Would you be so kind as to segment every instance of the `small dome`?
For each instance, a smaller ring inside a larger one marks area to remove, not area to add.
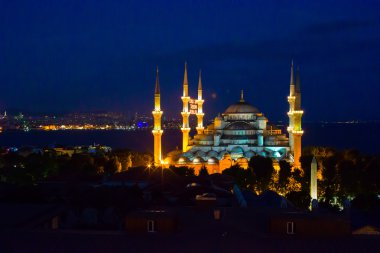
[[[189,160],[187,157],[183,156],[179,158],[178,163],[183,164],[185,164],[190,161]]]
[[[199,157],[203,157],[206,156],[205,152],[201,150],[199,150],[195,152],[194,155]]]
[[[225,110],[225,114],[242,113],[259,113],[259,110],[255,107],[249,104],[250,103],[242,102],[238,102],[236,103],[231,105]]]
[[[225,150],[224,150],[220,152],[219,153],[218,158],[221,159],[223,159],[224,155],[229,153]]]
[[[199,164],[204,162],[204,160],[200,157],[195,157],[193,161],[194,164]]]
[[[252,151],[249,151],[245,152],[244,156],[249,159],[254,156],[255,156],[255,153]]]
[[[242,148],[238,146],[234,147],[231,151],[231,153],[238,154],[243,154],[244,152],[243,148]]]
[[[194,156],[191,152],[187,152],[183,154],[183,157],[185,157],[189,159],[190,161]]]
[[[217,158],[213,157],[212,157],[208,159],[208,164],[218,164],[218,162],[219,162]]]
[[[218,156],[218,152],[217,152],[214,150],[210,150],[207,154],[207,156],[212,157],[217,157]]]
[[[235,160],[243,156],[244,154],[244,150],[240,147],[234,147],[231,151],[231,158],[233,158]]]

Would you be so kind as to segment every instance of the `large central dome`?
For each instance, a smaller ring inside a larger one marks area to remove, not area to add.
[[[244,98],[244,94],[242,90],[241,92],[241,96],[240,101],[231,105],[226,109],[224,113],[226,114],[241,113],[259,113],[261,112],[257,108],[246,102],[245,102]]]
[[[225,110],[225,114],[238,113],[259,113],[259,110],[255,107],[249,104],[250,103],[242,102],[238,102],[231,105]]]

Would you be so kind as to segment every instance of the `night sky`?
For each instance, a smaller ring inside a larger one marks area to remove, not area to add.
[[[207,118],[215,116],[217,112],[223,112],[227,106],[239,99],[240,89],[244,89],[246,100],[254,104],[271,120],[285,120],[288,107],[289,79],[291,58],[300,67],[302,98],[305,121],[338,120],[359,120],[380,119],[380,1],[266,1],[235,1],[229,0],[207,1],[132,1],[0,0],[0,111],[36,113],[61,113],[79,111],[110,111],[150,113],[153,108],[153,96],[156,64],[160,70],[161,96],[164,115],[171,117],[180,117],[184,61],[188,62],[190,96],[196,96],[198,72],[202,68],[205,103],[204,108]]]

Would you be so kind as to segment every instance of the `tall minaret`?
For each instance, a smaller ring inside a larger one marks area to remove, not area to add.
[[[198,106],[197,115],[196,113],[197,119],[197,128],[196,126],[197,132],[198,134],[202,134],[204,129],[203,124],[203,119],[204,115],[203,110],[203,105],[204,101],[202,98],[202,86],[201,73],[201,69],[199,72],[198,91],[198,98],[196,101]]]
[[[185,62],[184,78],[183,85],[183,96],[181,97],[183,104],[183,109],[181,113],[181,114],[183,118],[183,124],[181,130],[183,134],[183,152],[185,152],[188,150],[189,138],[190,127],[189,126],[189,114],[190,116],[189,107],[189,102],[190,98],[188,94],[188,87],[187,68],[187,63]]]
[[[163,112],[160,107],[160,94],[159,79],[159,75],[158,66],[157,68],[156,75],[156,79],[154,97],[154,111],[152,111],[152,112],[154,119],[154,127],[152,131],[154,138],[154,164],[155,166],[159,166],[161,165],[162,157],[161,142],[161,138],[163,131],[161,128],[161,119]]]
[[[291,67],[290,90],[290,95],[288,96],[289,108],[288,117],[289,115],[289,124],[288,128],[290,147],[293,155],[294,161],[293,167],[300,167],[300,162],[299,160],[301,156],[302,147],[301,143],[301,139],[303,134],[302,125],[302,120],[303,110],[301,110],[301,96],[300,87],[299,70],[297,69],[296,81],[294,85],[294,75],[293,60]]]
[[[289,109],[288,115],[289,119],[289,125],[287,129],[289,134],[289,144],[291,151],[292,154],[293,152],[293,136],[292,132],[294,123],[293,116],[294,107],[295,103],[295,91],[294,74],[293,59],[291,63],[290,83],[290,93],[288,97]]]

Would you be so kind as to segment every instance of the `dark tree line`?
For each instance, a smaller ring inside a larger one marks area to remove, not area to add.
[[[288,198],[299,206],[306,207],[310,202],[309,192],[310,182],[310,169],[312,158],[316,156],[318,163],[318,194],[320,203],[328,205],[341,204],[347,199],[359,198],[358,203],[366,203],[366,201],[359,202],[360,198],[370,200],[376,199],[376,196],[380,194],[380,155],[372,156],[364,155],[356,151],[348,150],[339,151],[331,148],[312,147],[304,149],[301,159],[302,169],[295,169],[286,161],[275,162],[270,158],[255,156],[250,159],[248,168],[244,169],[238,166],[233,166],[223,171],[223,174],[233,177],[240,188],[252,190],[259,194],[267,190],[272,190]],[[98,152],[93,154],[87,153],[78,153],[71,156],[65,155],[59,155],[52,150],[26,155],[14,152],[3,153],[0,157],[0,182],[18,185],[32,185],[42,181],[56,180],[61,181],[82,181],[100,179],[118,174],[133,178],[162,180],[175,181],[183,177],[194,177],[194,169],[186,167],[171,167],[167,169],[154,168],[148,169],[148,165],[152,165],[152,155],[138,153],[127,150],[116,150],[110,153]],[[207,177],[208,173],[206,168],[202,168],[198,176]]]
[[[70,156],[65,154],[63,155],[59,154],[53,150],[48,150],[40,153],[32,153],[25,155],[21,153],[13,152],[3,153],[0,157],[0,182],[19,185],[31,185],[41,181],[55,180],[62,181],[80,181],[91,180],[105,176],[112,175],[119,172],[125,171],[132,166],[145,166],[153,161],[151,155],[134,152],[127,150],[118,150],[108,153],[101,152],[91,153],[75,153]]]
[[[302,166],[304,173],[304,179],[302,183],[302,189],[309,189],[310,175],[310,168],[312,157],[315,156],[318,162],[318,194],[322,203],[329,204],[337,202],[341,204],[346,199],[353,199],[358,197],[363,198],[371,198],[380,194],[380,155],[375,156],[364,155],[354,150],[347,150],[339,151],[331,148],[315,147],[311,147],[304,150],[301,159]]]
[[[342,206],[346,199],[351,200],[355,199],[364,205],[363,203],[374,201],[380,193],[380,156],[370,156],[361,154],[358,151],[348,150],[339,151],[331,148],[313,147],[304,149],[301,159],[302,168],[298,169],[292,168],[290,164],[286,161],[280,161],[275,167],[272,159],[259,156],[251,157],[248,169],[243,169],[238,166],[234,166],[223,171],[223,174],[232,176],[241,188],[253,190],[257,193],[261,193],[266,190],[272,190],[286,197],[299,207],[307,208],[310,203],[310,180],[311,162],[314,156],[318,159],[318,193],[319,201],[322,206]]]

